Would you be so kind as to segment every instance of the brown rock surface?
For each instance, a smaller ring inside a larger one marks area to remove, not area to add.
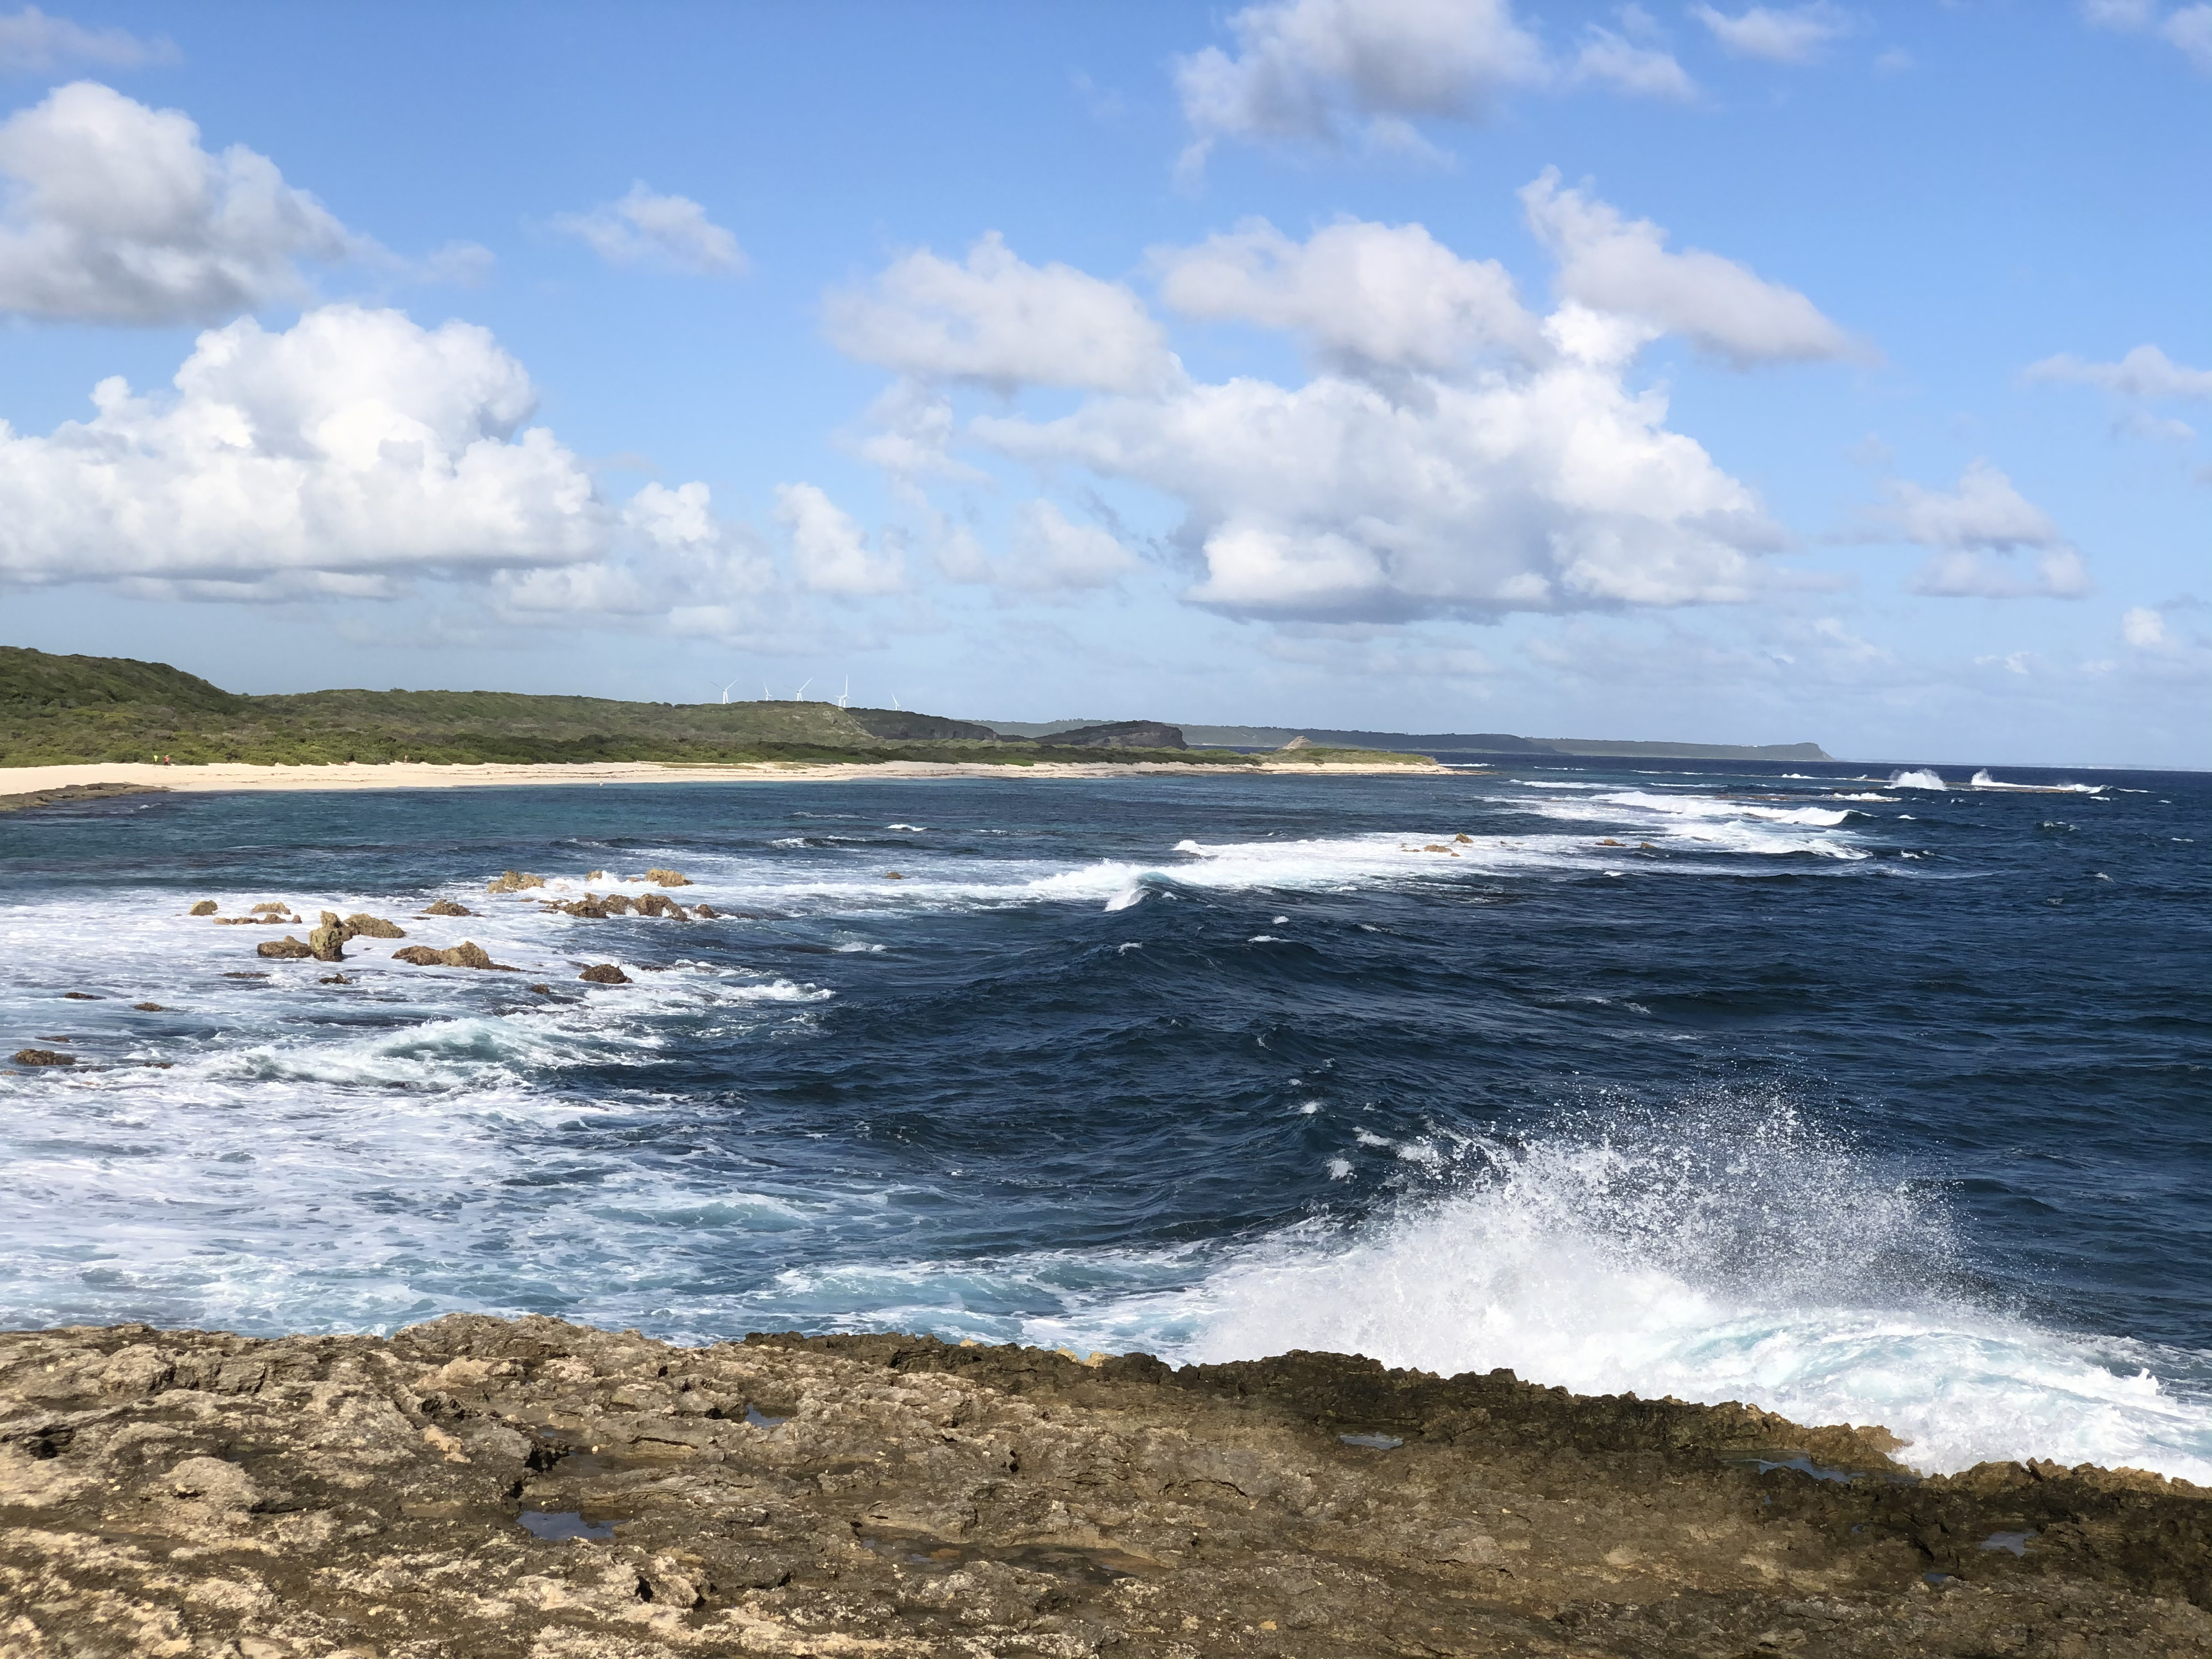
[[[203,900],[197,902],[190,908],[189,915],[196,917],[215,915],[220,908],[214,900]]]
[[[586,968],[579,976],[581,981],[595,983],[613,984],[627,984],[634,982],[617,965],[611,963],[599,963]]]
[[[17,1052],[12,1056],[14,1064],[29,1066],[70,1066],[77,1063],[75,1056],[52,1050],[33,1048],[27,1048]]]
[[[510,869],[487,883],[487,891],[493,893],[509,893],[545,886],[545,878]]]
[[[439,965],[507,972],[519,971],[511,967],[495,963],[483,949],[471,941],[464,940],[460,945],[442,950],[423,945],[404,947],[392,953],[392,959],[421,966]]]
[[[458,916],[471,916],[476,914],[465,907],[453,901],[441,898],[427,906],[424,914],[431,915]]]
[[[357,913],[344,919],[344,924],[350,935],[381,939],[404,939],[406,933],[392,921],[365,913]]]
[[[656,1655],[1158,1656],[1550,1655],[1562,1659],[1989,1655],[2101,1659],[2212,1652],[2206,1492],[2143,1476],[1995,1464],[1953,1479],[1910,1482],[1858,1431],[1802,1429],[1751,1409],[1573,1397],[1494,1374],[1442,1380],[1328,1354],[1173,1371],[1142,1355],[1080,1362],[1032,1349],[947,1347],[923,1338],[778,1338],[689,1349],[545,1321],[461,1316],[380,1339],[308,1336],[270,1341],[135,1326],[0,1335],[0,1652],[92,1659],[136,1654],[642,1659]],[[1846,1482],[1756,1464],[1795,1452],[1868,1472]],[[2022,1556],[1985,1541],[2026,1534]]]
[[[257,945],[257,955],[262,957],[281,959],[307,959],[314,957],[315,951],[312,945],[288,933],[283,939],[277,940],[264,940]]]
[[[694,884],[689,878],[680,872],[667,868],[653,867],[647,871],[645,879],[651,881],[664,888],[679,887]]]
[[[309,946],[316,960],[330,963],[344,960],[343,945],[350,935],[350,929],[332,912],[325,910],[320,913],[320,924],[310,933]]]

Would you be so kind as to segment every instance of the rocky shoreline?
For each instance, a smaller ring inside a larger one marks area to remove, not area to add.
[[[1749,1407],[1574,1396],[1494,1373],[1443,1379],[1321,1353],[1175,1370],[1154,1359],[942,1344],[927,1338],[768,1336],[690,1348],[544,1320],[455,1316],[393,1336],[258,1339],[129,1325],[0,1334],[0,1656],[509,1656],[603,1659],[685,1653],[920,1656],[1523,1655],[1647,1656],[2013,1655],[2071,1659],[2212,1653],[2212,1492],[2136,1472],[2003,1464],[1921,1480],[1880,1429],[1804,1428]]]

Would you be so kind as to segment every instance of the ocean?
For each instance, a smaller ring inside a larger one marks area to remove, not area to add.
[[[0,1068],[0,1327],[127,1321],[270,1333],[386,1330],[453,1310],[542,1313],[695,1342],[766,1330],[888,1330],[1206,1360],[1328,1348],[1444,1373],[1500,1367],[1573,1390],[1753,1401],[1802,1421],[1886,1424],[1923,1471],[2027,1456],[2138,1467],[2212,1483],[2212,777],[1831,766],[1760,770],[1611,761],[1412,777],[1170,776],[140,796],[0,817],[0,1048],[67,1051],[75,1066]],[[392,917],[416,945],[475,940],[519,973],[407,966],[362,938],[341,969],[255,957],[283,927],[222,927],[185,913],[200,899]],[[538,900],[645,891],[649,866],[680,868],[720,919],[574,918]],[[547,889],[491,896],[485,882],[509,867],[544,875]],[[621,965],[634,984],[580,982],[593,963]],[[439,896],[482,914],[416,919]]]

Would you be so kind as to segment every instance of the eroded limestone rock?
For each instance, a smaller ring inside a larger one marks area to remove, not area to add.
[[[283,939],[261,941],[256,947],[258,957],[276,959],[309,959],[316,955],[313,946],[288,933]]]
[[[392,959],[421,966],[446,966],[505,972],[520,971],[509,966],[495,963],[483,949],[471,941],[464,940],[460,945],[442,950],[424,945],[407,946],[393,952]]]
[[[1574,1656],[1576,1659],[2012,1655],[2115,1659],[2212,1652],[2205,1492],[2141,1474],[1991,1464],[1954,1479],[1911,1481],[1863,1431],[1801,1428],[1755,1410],[1568,1395],[1495,1373],[1443,1379],[1327,1354],[1175,1370],[1143,1356],[1073,1358],[898,1337],[769,1338],[690,1349],[546,1321],[455,1316],[380,1339],[308,1336],[270,1341],[136,1327],[0,1334],[0,1651],[100,1659],[137,1653],[615,1658],[769,1653],[972,1659],[978,1656]],[[1771,1462],[1793,1452],[1861,1478],[1823,1480]],[[1984,1543],[2025,1534],[2024,1554]]]

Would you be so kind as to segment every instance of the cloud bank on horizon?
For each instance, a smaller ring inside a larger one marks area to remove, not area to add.
[[[1874,270],[1830,238],[1808,252],[1710,190],[1674,188],[1632,148],[1600,169],[1579,130],[1598,109],[1644,133],[1737,121],[1761,84],[1810,88],[1848,71],[1899,86],[1930,71],[1860,14],[1815,3],[1542,16],[1504,0],[1261,0],[1214,24],[1194,9],[1149,97],[1152,177],[1073,239],[1019,189],[951,191],[904,236],[878,218],[826,236],[834,197],[779,228],[770,191],[672,193],[645,180],[702,170],[692,146],[641,143],[606,183],[546,167],[539,208],[449,190],[443,234],[409,214],[372,234],[377,198],[295,112],[217,145],[192,113],[107,82],[186,73],[196,48],[101,19],[0,15],[0,72],[33,77],[0,125],[0,306],[15,344],[58,339],[34,406],[78,414],[0,424],[0,583],[46,617],[192,616],[270,606],[348,642],[392,639],[379,613],[465,607],[454,643],[574,664],[578,636],[639,675],[658,652],[884,663],[968,701],[1010,696],[1047,651],[1066,674],[1050,696],[1081,702],[1152,662],[1193,717],[1261,718],[1231,682],[1364,711],[1415,684],[1464,712],[1395,723],[1537,726],[1633,697],[1662,709],[1863,706],[1870,734],[1917,714],[1988,732],[2041,699],[2103,698],[2116,733],[2137,706],[2212,678],[2199,598],[2207,465],[2187,409],[2212,397],[2203,330],[2132,340],[2021,304],[1976,409],[1921,314],[1944,306],[1941,272]],[[2212,6],[2089,0],[2066,27],[2211,99]],[[791,431],[778,384],[710,378],[673,410],[657,394],[715,351],[714,325],[773,337],[759,353],[842,393],[811,434]],[[2100,420],[2124,509],[2051,463],[2036,420]],[[1776,411],[1818,414],[1833,470],[1803,478]],[[594,317],[660,357],[590,348]],[[279,160],[288,120],[328,180]],[[1517,178],[1486,155],[1525,127]],[[1909,406],[1929,376],[1947,382],[1935,419]],[[1848,441],[1825,412],[1841,403],[1866,417]],[[702,477],[666,472],[669,434]],[[2145,478],[2175,504],[2145,514]],[[1133,125],[1127,100],[1092,125]]]

